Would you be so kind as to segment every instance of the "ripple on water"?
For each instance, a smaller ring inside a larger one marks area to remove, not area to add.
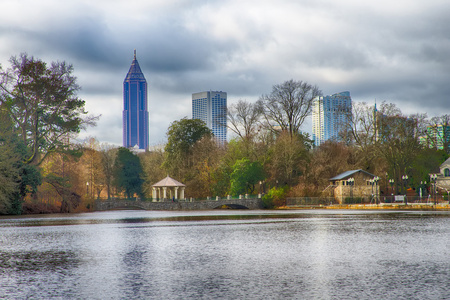
[[[260,299],[290,298],[295,299],[449,299],[450,295],[447,283],[450,273],[449,248],[450,214],[387,213],[334,211],[320,211],[278,212],[264,211],[158,212],[116,211],[112,212],[76,215],[14,218],[0,218],[0,297],[46,299],[50,298],[85,299],[207,299],[215,298]]]

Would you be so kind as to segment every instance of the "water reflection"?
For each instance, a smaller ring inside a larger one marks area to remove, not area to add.
[[[24,298],[45,299],[53,297],[72,299],[209,299],[214,298],[267,299],[289,298],[293,299],[316,298],[326,299],[369,298],[398,299],[441,299],[450,298],[447,282],[450,275],[449,249],[450,217],[449,212],[373,212],[345,211],[233,211],[171,212],[115,211],[89,214],[34,217],[0,218],[0,292],[7,298]]]
[[[33,272],[58,272],[65,274],[67,270],[77,267],[79,265],[79,261],[74,253],[62,251],[28,251],[6,252],[0,251],[0,275],[6,275],[11,272],[15,272],[19,273],[24,272],[28,273]]]

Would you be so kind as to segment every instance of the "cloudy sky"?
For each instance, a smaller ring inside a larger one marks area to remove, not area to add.
[[[122,141],[122,87],[136,48],[139,63],[149,84],[150,145],[165,143],[167,129],[172,121],[191,116],[191,93],[209,90],[227,91],[229,104],[241,99],[254,102],[263,94],[269,93],[274,85],[290,79],[306,81],[319,86],[325,95],[350,90],[353,101],[378,102],[385,101],[394,103],[405,113],[427,112],[429,116],[450,114],[450,0],[398,0],[394,1],[326,0],[254,0],[129,0],[125,1],[105,0],[0,0],[0,64],[5,68],[9,67],[9,57],[25,52],[46,61],[66,61],[74,65],[75,73],[82,88],[79,96],[85,100],[88,112],[102,115],[97,127],[82,133],[81,137],[94,136],[100,141],[120,145]],[[302,130],[311,132],[309,123]]]

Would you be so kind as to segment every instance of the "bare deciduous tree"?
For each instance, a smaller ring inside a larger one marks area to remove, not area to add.
[[[257,129],[258,122],[262,114],[260,102],[254,103],[250,103],[240,99],[237,103],[230,105],[227,111],[228,127],[231,130],[236,134],[243,140],[247,139],[251,139],[255,136]]]
[[[156,150],[146,152],[139,155],[143,169],[144,177],[143,190],[147,197],[152,197],[152,185],[156,183],[162,179],[168,174],[163,170],[162,165],[164,161],[164,153],[162,149],[154,149]]]
[[[294,133],[298,133],[307,116],[311,114],[314,99],[315,99],[321,95],[321,91],[318,87],[302,81],[295,81],[291,79],[281,84],[274,85],[272,91],[269,95],[264,95],[260,97],[263,109],[263,115],[266,121],[267,127],[273,131],[277,131],[272,125],[278,125],[282,131],[288,131],[292,139]]]
[[[111,199],[112,191],[114,176],[114,166],[117,155],[118,148],[117,148],[112,145],[107,144],[103,144],[102,146],[101,155],[102,168],[104,173],[106,187],[107,189],[107,195],[108,199]]]

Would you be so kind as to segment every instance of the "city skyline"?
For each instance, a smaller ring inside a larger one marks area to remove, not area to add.
[[[48,0],[44,2],[4,0],[0,14],[0,63],[4,69],[9,67],[9,57],[25,52],[47,62],[64,61],[72,64],[81,89],[78,96],[86,101],[86,109],[93,115],[102,115],[97,126],[81,132],[79,140],[92,136],[100,141],[122,145],[122,119],[120,114],[123,105],[122,88],[123,76],[129,68],[129,57],[134,48],[138,50],[140,65],[149,81],[150,132],[149,137],[151,146],[165,143],[167,130],[171,122],[191,115],[191,96],[194,91],[225,90],[228,94],[228,105],[235,103],[240,99],[255,103],[261,95],[270,93],[272,86],[291,79],[306,81],[319,87],[325,96],[340,91],[351,90],[353,102],[380,103],[384,101],[396,104],[405,114],[427,112],[431,116],[450,114],[448,103],[450,92],[449,25],[446,14],[450,9],[450,3],[441,0],[388,2],[384,0],[369,3],[353,0],[312,2],[308,1],[261,1],[256,7],[253,2],[232,0],[218,1],[133,1],[132,5],[126,1],[61,1]],[[308,132],[312,127],[310,122],[301,129]]]

